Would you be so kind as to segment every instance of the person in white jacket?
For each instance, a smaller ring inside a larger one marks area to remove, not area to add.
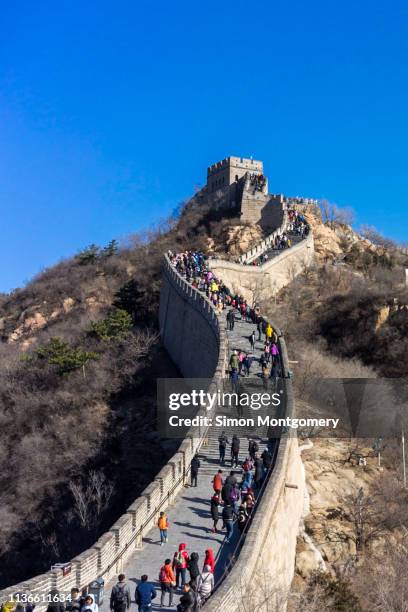
[[[203,573],[198,576],[197,583],[197,592],[199,596],[201,604],[205,602],[210,596],[214,588],[214,576],[209,565],[205,565]]]
[[[84,606],[82,608],[81,612],[98,612],[98,606],[95,602],[95,598],[93,594],[87,594],[85,598]]]

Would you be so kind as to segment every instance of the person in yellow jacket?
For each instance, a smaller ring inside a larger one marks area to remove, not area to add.
[[[163,546],[168,540],[168,532],[169,522],[165,513],[166,512],[160,512],[160,516],[159,517],[157,526],[158,526],[160,533],[160,545]]]
[[[211,292],[215,293],[218,292],[219,288],[217,283],[214,281],[211,282],[210,288]]]
[[[266,329],[266,337],[267,339],[271,339],[273,333],[273,329],[270,323],[268,323]]]

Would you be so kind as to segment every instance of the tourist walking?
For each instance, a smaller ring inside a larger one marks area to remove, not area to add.
[[[191,462],[191,487],[197,487],[198,485],[198,474],[200,466],[200,461],[197,453],[196,453],[193,458]]]
[[[148,576],[145,574],[141,576],[141,581],[136,588],[135,595],[135,600],[138,607],[139,612],[151,612],[152,606],[152,601],[156,598],[157,594],[156,590],[152,584],[148,580]]]
[[[171,559],[166,559],[163,566],[161,567],[159,575],[159,580],[161,588],[161,607],[164,607],[165,595],[167,593],[169,593],[169,600],[168,607],[171,607],[173,603],[173,590],[176,585],[176,580],[174,572],[171,563]]]
[[[197,579],[200,574],[199,566],[198,564],[199,560],[199,556],[198,553],[195,552],[191,553],[188,568],[190,576],[190,583],[192,587],[193,585],[194,590],[196,590]]]
[[[262,337],[263,327],[263,322],[261,318],[258,318],[257,325],[258,337],[258,341],[261,341]]]
[[[256,485],[257,489],[259,489],[261,485],[263,478],[264,472],[264,468],[263,461],[260,457],[256,456],[254,463],[255,470],[254,477],[254,481]]]
[[[267,472],[270,468],[272,464],[272,455],[270,451],[266,449],[262,453],[261,457],[263,462],[264,471]]]
[[[253,462],[255,460],[255,456],[259,449],[258,443],[255,440],[251,439],[249,441],[248,452]]]
[[[205,558],[203,566],[205,572],[205,566],[209,566],[212,573],[214,573],[215,565],[215,563],[214,552],[212,548],[208,548],[205,552]]]
[[[199,602],[200,607],[204,604],[211,594],[214,589],[214,576],[209,565],[205,565],[203,572],[199,577],[197,583],[197,591]]]
[[[84,602],[84,598],[82,597],[78,588],[75,587],[71,589],[69,601],[66,602],[65,608],[66,612],[80,612],[83,606]],[[117,611],[120,612],[122,611]]]
[[[237,369],[232,369],[231,374],[230,372],[231,387],[233,392],[238,394],[239,392],[239,374]],[[239,410],[239,404],[238,406],[238,412]]]
[[[216,494],[220,494],[223,486],[223,479],[222,477],[223,471],[220,469],[215,475],[213,479],[213,487],[214,491]]]
[[[219,518],[219,511],[220,499],[219,495],[216,493],[212,496],[211,500],[210,509],[213,522],[213,527],[211,531],[214,533],[217,533],[217,526]]]
[[[226,504],[223,509],[222,514],[223,522],[227,532],[226,536],[225,543],[229,543],[233,533],[234,510],[232,505]]]
[[[223,431],[219,438],[219,458],[220,464],[224,464],[225,458],[226,447],[229,442],[229,441],[225,433],[225,431]]]
[[[237,435],[233,435],[231,446],[231,467],[237,467],[239,462],[240,440]]]
[[[247,510],[247,506],[246,501],[243,501],[240,506],[239,506],[237,519],[238,527],[241,533],[243,532],[248,521],[249,515]]]
[[[65,608],[64,603],[60,600],[62,599],[58,589],[55,588],[50,590],[49,595],[49,601],[46,612],[64,612]],[[17,610],[17,607],[23,607],[21,603],[16,606],[16,602],[11,602],[13,607],[12,606],[12,610]],[[88,601],[89,603],[93,603],[93,598],[91,597]],[[86,603],[86,598],[85,601]]]
[[[256,350],[255,349],[255,345],[256,339],[255,330],[253,330],[249,338],[252,351]]]
[[[193,590],[190,585],[186,583],[183,588],[183,593],[180,598],[180,601],[177,607],[177,612],[196,612],[198,603],[198,598]]]
[[[165,513],[165,512],[161,511],[160,514],[158,521],[158,526],[160,534],[160,545],[163,546],[165,542],[166,544],[168,541],[168,532],[169,522]]]
[[[98,606],[96,603],[94,594],[87,594],[84,601],[84,605],[81,612],[98,612]],[[64,608],[64,603],[55,603],[52,612],[59,612],[58,608],[60,608],[63,612]],[[50,608],[53,604],[51,603],[48,607],[48,612],[51,612]]]
[[[173,569],[176,573],[176,583],[177,589],[180,585],[184,586],[187,580],[187,569],[189,560],[189,556],[186,550],[186,543],[180,543],[178,551],[174,553],[173,562]]]
[[[125,574],[121,573],[118,577],[118,582],[113,587],[111,592],[110,601],[110,609],[114,612],[125,612],[130,608],[131,602],[131,596],[129,587],[126,582]]]

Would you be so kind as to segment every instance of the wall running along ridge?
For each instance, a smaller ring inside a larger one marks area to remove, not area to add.
[[[275,466],[236,560],[215,592],[203,608],[208,612],[231,611],[239,611],[242,597],[248,594],[248,584],[255,586],[267,579],[274,589],[274,599],[281,604],[286,598],[294,574],[296,543],[303,507],[305,481],[297,440],[288,436],[281,438]],[[188,311],[197,307],[197,291],[191,287],[186,300],[185,291],[182,297],[184,303],[180,304],[180,285],[187,282],[168,264],[165,269],[161,296],[160,315],[160,325],[163,342],[173,359],[184,375],[191,377],[198,376],[195,365],[187,361],[182,354],[183,349],[189,354],[196,350],[196,343],[205,331],[204,321],[194,330],[190,327],[196,316]],[[289,367],[285,340],[276,327],[282,363],[283,376],[288,377]],[[294,416],[293,391],[291,381],[287,379],[287,416]],[[219,318],[209,300],[199,293],[200,297],[208,303],[219,323]],[[217,272],[211,260],[210,265],[212,271],[228,285],[223,276]],[[213,351],[213,337],[205,343]],[[232,264],[246,271],[246,266]],[[259,588],[264,590],[264,585],[260,584]],[[207,310],[205,318],[208,324]],[[187,330],[182,333],[183,326]]]
[[[260,266],[246,265],[230,262],[220,259],[210,259],[209,264],[213,272],[234,292],[238,293],[251,302],[273,297],[278,291],[287,285],[312,264],[314,257],[314,247],[313,236],[311,231],[307,237],[297,244],[284,250]]]
[[[143,492],[107,532],[101,536],[93,546],[70,561],[71,569],[67,575],[59,568],[0,591],[0,604],[9,601],[11,594],[24,593],[40,596],[36,606],[37,611],[45,610],[47,606],[41,603],[41,597],[56,588],[61,592],[69,593],[72,587],[84,588],[92,581],[99,577],[107,581],[122,571],[125,561],[139,548],[143,546],[142,540],[153,526],[157,524],[159,512],[172,504],[188,478],[192,458],[206,436],[207,428],[191,428],[177,451]],[[215,392],[218,387],[218,382],[224,373],[227,353],[226,334],[209,300],[185,281],[171,265],[166,255],[164,262],[160,317],[163,340],[169,352],[185,377],[197,376],[213,378],[208,392]],[[193,361],[204,364],[204,369],[199,371]],[[194,350],[195,360],[191,359],[192,351],[191,341],[195,341]],[[184,334],[183,325],[190,333]],[[184,350],[191,360],[182,355]],[[202,408],[203,415],[209,412]]]
[[[280,442],[276,462],[239,554],[216,591],[204,607],[208,612],[239,610],[240,601],[247,591],[249,584],[257,585],[266,571],[276,590],[276,596],[281,601],[289,589],[294,571],[296,541],[303,505],[304,480],[297,440],[285,436]],[[142,545],[143,536],[156,524],[159,512],[171,505],[186,482],[193,456],[200,447],[207,433],[205,428],[191,429],[175,454],[127,511],[92,547],[72,560],[70,572],[64,577],[62,569],[57,569],[0,591],[0,603],[7,601],[15,593],[44,594],[55,588],[62,592],[69,592],[72,587],[82,588],[98,577],[103,577],[105,582],[122,571],[124,563]],[[225,374],[227,355],[227,343],[223,320],[206,297],[188,283],[173,267],[165,255],[159,317],[163,343],[184,377],[213,378],[212,385],[217,388],[220,380]],[[289,282],[293,276],[293,266],[297,263],[298,273],[313,260],[313,239],[311,233],[304,241],[282,253],[262,266],[252,267],[216,260],[210,261],[211,269],[226,285],[244,295],[252,292],[253,279],[269,279],[263,288],[269,295]],[[279,340],[284,376],[289,372],[285,340],[280,335]],[[288,379],[288,415],[294,410],[291,383]],[[35,609],[41,611],[47,607],[39,603]],[[279,281],[272,286],[272,276]]]

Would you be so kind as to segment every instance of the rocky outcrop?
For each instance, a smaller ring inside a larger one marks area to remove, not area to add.
[[[356,555],[355,535],[352,522],[345,511],[345,498],[349,495],[354,496],[361,487],[366,491],[370,491],[381,473],[386,468],[379,467],[371,447],[361,442],[357,452],[365,457],[366,465],[359,465],[357,460],[353,460],[352,447],[349,440],[341,439],[315,439],[312,446],[302,452],[302,458],[304,464],[309,502],[309,512],[304,518],[304,531],[307,535],[306,542],[301,531],[298,541],[296,567],[297,576],[303,579],[309,578],[311,573],[317,569],[323,569],[336,573],[341,573],[346,563]],[[353,439],[354,446],[358,446],[358,441]]]
[[[257,225],[230,225],[223,229],[219,237],[217,246],[212,238],[208,238],[208,248],[211,255],[215,255],[221,253],[225,256],[235,259],[252,248],[253,246],[261,241],[263,237],[262,229]]]

